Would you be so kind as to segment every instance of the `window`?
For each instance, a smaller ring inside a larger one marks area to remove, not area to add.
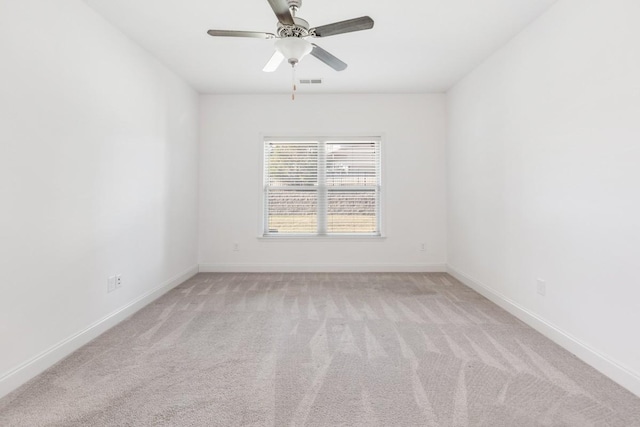
[[[264,140],[264,236],[332,236],[337,235],[380,236],[381,159],[380,138],[338,139],[269,139]]]

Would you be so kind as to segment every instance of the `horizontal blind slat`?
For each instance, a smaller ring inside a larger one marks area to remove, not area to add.
[[[268,185],[279,186],[297,186],[312,185],[317,183],[318,170],[317,157],[318,145],[314,142],[289,142],[285,143],[273,142],[269,142],[265,144],[265,179]]]

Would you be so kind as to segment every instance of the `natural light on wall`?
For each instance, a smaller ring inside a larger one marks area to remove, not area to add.
[[[380,236],[381,160],[380,137],[367,138],[315,138],[311,139],[303,138],[290,139],[278,138],[264,138],[264,236],[332,236],[337,235]]]

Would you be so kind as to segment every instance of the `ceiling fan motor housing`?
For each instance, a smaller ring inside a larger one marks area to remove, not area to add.
[[[309,27],[309,23],[305,20],[301,18],[295,17],[293,19],[296,25],[285,25],[281,23],[278,23],[277,30],[277,35],[282,38],[291,37],[300,37],[298,38],[306,37],[310,35]]]

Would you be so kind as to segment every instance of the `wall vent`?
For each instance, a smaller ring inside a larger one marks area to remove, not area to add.
[[[322,79],[316,78],[318,79],[301,79],[299,80],[300,84],[311,84],[313,85],[318,84],[322,84]]]

